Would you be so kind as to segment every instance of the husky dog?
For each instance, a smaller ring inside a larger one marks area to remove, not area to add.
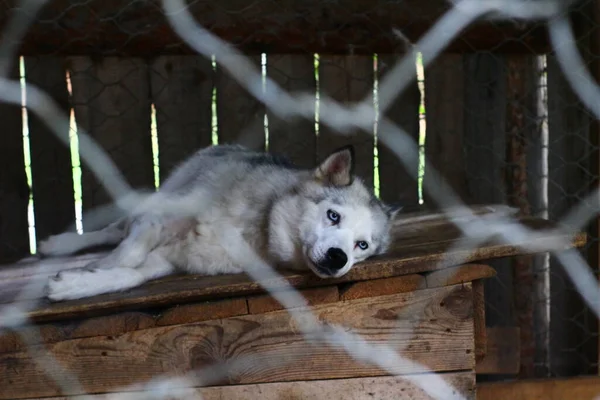
[[[50,300],[57,301],[81,298],[133,288],[147,281],[168,275],[176,271],[207,275],[243,272],[244,268],[231,255],[234,245],[222,240],[225,228],[235,228],[253,251],[270,265],[295,269],[309,269],[322,278],[337,278],[347,273],[355,263],[385,252],[389,244],[391,223],[399,208],[381,203],[354,173],[354,152],[351,146],[336,150],[314,169],[299,169],[283,158],[269,153],[256,152],[237,145],[219,145],[202,149],[177,168],[154,195],[158,205],[176,199],[194,210],[187,214],[176,210],[156,211],[152,208],[123,218],[100,230],[83,234],[69,233],[52,236],[39,244],[39,252],[46,256],[66,255],[98,245],[118,245],[110,254],[82,268],[63,271],[48,280],[47,295]]]

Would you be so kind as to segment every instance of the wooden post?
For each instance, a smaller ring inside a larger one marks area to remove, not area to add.
[[[507,57],[507,99],[506,122],[507,141],[506,156],[507,166],[506,170],[507,194],[509,204],[518,208],[523,215],[531,215],[531,209],[528,191],[528,164],[534,160],[528,160],[527,155],[528,146],[541,145],[539,140],[528,144],[528,137],[536,138],[540,136],[539,127],[539,118],[537,114],[538,72],[537,59],[533,56],[518,56],[512,55]],[[534,314],[534,287],[533,260],[531,256],[518,256],[511,260],[514,277],[513,303],[515,307],[516,324],[520,329],[521,364],[519,373],[520,377],[529,378],[534,376],[534,358],[536,346],[533,330]]]

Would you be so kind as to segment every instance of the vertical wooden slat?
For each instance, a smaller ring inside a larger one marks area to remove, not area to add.
[[[313,167],[316,162],[316,141],[315,122],[305,118],[288,120],[282,120],[272,113],[267,111],[269,127],[268,148],[269,152],[285,154],[297,165],[303,167]],[[316,94],[315,63],[314,56],[309,54],[287,55],[276,55],[268,55],[267,62],[267,75],[283,89],[292,92],[296,91]]]
[[[527,158],[528,154],[536,156],[535,152],[528,151],[529,148],[541,149],[539,120],[537,114],[537,102],[539,74],[536,56],[524,55],[508,55],[507,60],[507,110],[506,115],[507,149],[506,156],[507,164],[506,175],[508,203],[519,209],[522,215],[531,215],[531,206],[529,192],[536,189],[529,185],[528,173],[532,172],[527,164],[536,162]],[[534,283],[533,256],[518,256],[511,259],[513,269],[514,283],[513,303],[515,307],[516,324],[520,329],[520,363],[519,376],[523,378],[531,378],[535,376],[534,361],[536,345],[534,335]],[[541,151],[537,156],[541,156]]]
[[[419,200],[418,193],[418,163],[413,164],[408,171],[394,153],[382,142],[378,140],[378,155],[380,198],[384,201],[390,203],[399,203],[405,205],[417,205]],[[419,139],[419,112],[421,96],[416,75],[415,79],[392,104],[384,116],[401,128],[417,143]],[[385,54],[378,56],[378,70],[379,80],[397,62],[398,56]],[[416,59],[415,61],[415,76],[416,74]]]
[[[465,90],[464,117],[464,154],[467,182],[466,181],[467,200],[474,204],[497,204],[506,202],[506,190],[504,177],[506,136],[506,60],[501,56],[490,54],[464,55]],[[488,262],[498,271],[494,279],[486,279],[484,283],[486,296],[486,323],[490,326],[514,326],[512,303],[512,273],[508,259],[499,259]]]
[[[31,153],[32,187],[34,203],[36,237],[40,240],[52,234],[60,233],[75,222],[73,175],[70,150],[68,146],[57,137],[34,113],[30,113],[28,120]],[[70,112],[69,97],[66,80],[66,67],[63,59],[52,57],[25,57],[26,82],[36,85],[55,100],[67,116]]]
[[[319,78],[320,92],[343,104],[348,105],[360,101],[373,90],[374,65],[373,57],[365,56],[341,56],[328,55],[320,57],[319,72]],[[334,150],[345,145],[354,144],[356,161],[356,174],[362,178],[369,187],[373,187],[374,157],[374,140],[373,135],[361,131],[343,132],[342,136],[339,132],[335,132],[321,123],[317,140],[317,152],[319,159],[323,159]]]
[[[0,118],[3,127],[2,142],[0,146],[0,262],[10,262],[29,254],[28,221],[27,212],[29,197],[29,189],[25,170],[22,127],[22,106],[0,102]],[[14,65],[10,76],[15,79],[19,78],[18,67],[18,60],[14,60]]]
[[[155,106],[159,149],[160,180],[163,181],[176,166],[193,153],[201,148],[208,146],[212,143],[212,99],[214,80],[211,61],[203,57],[189,56],[159,56],[151,63],[151,88],[152,100]]]
[[[265,132],[264,125],[265,107],[222,68],[217,64],[216,84],[217,96],[217,110],[218,140],[220,144],[230,144],[235,143],[244,145],[252,149],[261,151],[265,150]],[[261,55],[249,56],[260,71],[261,65]]]
[[[149,74],[147,65],[143,59],[108,57],[99,60],[93,60],[87,57],[71,57],[69,61],[73,94],[72,98],[77,122],[83,127],[100,146],[104,148],[132,187],[142,189],[151,189],[154,185],[154,180],[150,128]],[[104,189],[83,162],[82,165],[82,178],[83,208],[87,210],[112,201]],[[85,217],[83,223],[86,230]]]
[[[462,55],[443,55],[434,61],[425,71],[425,106],[427,123],[426,130],[425,150],[426,162],[424,181],[434,186],[439,185],[427,170],[434,167],[440,177],[462,198],[467,199],[465,161],[463,154],[464,116],[464,96],[465,78]],[[434,204],[425,188],[423,196],[427,205],[433,207],[439,206],[439,204]]]
[[[548,116],[549,134],[548,167],[549,171],[548,192],[548,206],[549,218],[553,220],[560,219],[569,209],[580,201],[588,191],[591,180],[588,172],[590,159],[589,141],[590,117],[568,84],[559,65],[553,56],[548,56]],[[551,280],[551,335],[550,339],[551,361],[551,373],[560,376],[591,373],[592,354],[597,355],[597,341],[591,340],[596,324],[591,322],[597,320],[590,313],[565,271],[563,266],[552,257],[550,262]],[[584,254],[587,249],[580,249]]]

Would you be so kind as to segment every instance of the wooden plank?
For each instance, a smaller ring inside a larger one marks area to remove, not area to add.
[[[425,146],[426,165],[423,184],[438,188],[441,183],[428,172],[431,168],[435,169],[439,178],[453,189],[463,200],[467,199],[465,162],[463,154],[464,144],[463,134],[464,130],[465,98],[465,74],[462,55],[444,55],[435,60],[425,71],[425,105],[427,124]],[[423,195],[425,202],[431,207],[445,205],[435,204],[424,186]]]
[[[244,145],[252,149],[265,151],[265,130],[264,125],[265,107],[252,95],[224,70],[219,65],[217,59],[216,89],[217,105],[218,143],[223,144],[230,144],[235,143]],[[251,61],[255,64],[259,71],[261,70],[261,55],[249,57]]]
[[[342,350],[307,342],[299,332],[299,328],[286,310],[271,313],[245,316],[195,324],[153,328],[109,338],[103,337],[71,340],[46,347],[61,365],[77,377],[84,390],[95,393],[102,393],[140,382],[161,374],[180,374],[210,366],[217,362],[228,361],[227,376],[221,383],[239,384],[375,376],[385,375],[385,371],[363,362],[355,361]],[[311,310],[320,322],[345,326],[350,331],[360,334],[368,343],[386,343],[395,348],[404,348],[403,356],[420,364],[414,367],[402,362],[395,366],[400,374],[434,371],[456,371],[472,369],[474,365],[472,305],[472,292],[469,284],[415,292],[318,306]],[[0,381],[10,383],[0,387],[0,398],[23,398],[61,395],[60,387],[39,368],[28,352],[0,354]],[[418,305],[425,307],[425,313],[432,318],[415,326],[411,316],[402,311]],[[247,356],[258,356],[263,361],[254,363],[250,370],[245,363],[237,365],[231,361],[242,359]]]
[[[485,354],[481,359],[477,360],[475,369],[477,374],[492,374],[513,375],[519,373],[520,361],[519,328],[507,327],[488,327],[486,330],[486,350]]]
[[[306,301],[309,306],[332,303],[338,301],[340,297],[337,286],[325,286],[327,287],[322,287],[300,290],[299,293]],[[259,295],[257,296],[251,296],[247,298],[248,308],[250,314],[257,314],[286,309],[277,300],[270,295]]]
[[[248,314],[248,306],[246,298],[233,298],[217,301],[179,305],[164,312],[158,317],[156,322],[157,326],[163,326],[197,322],[215,319],[219,319]]]
[[[106,150],[129,184],[136,188],[150,189],[154,187],[153,161],[151,145],[150,127],[151,113],[147,64],[141,59],[108,57],[93,61],[90,57],[70,57],[68,61],[73,93],[72,97],[76,120],[102,148]],[[112,201],[102,186],[84,163],[82,167],[82,199],[84,211]],[[84,217],[83,222],[85,230],[89,228]]]
[[[416,43],[452,5],[442,0],[406,0],[400,3],[386,1],[358,0],[339,3],[325,3],[316,0],[271,2],[261,2],[250,5],[229,0],[224,0],[215,8],[212,3],[198,2],[187,5],[194,19],[217,35],[246,52],[297,53],[369,54],[401,51],[404,47],[393,30],[400,30],[411,43]],[[158,0],[136,3],[125,0],[56,0],[42,9],[39,17],[29,30],[20,49],[21,54],[71,54],[149,56],[166,53],[177,54],[193,52],[172,29]],[[548,52],[550,47],[543,22],[528,22],[517,25],[495,19],[491,22],[479,21],[465,29],[460,36],[451,42],[449,50],[473,52],[479,50],[518,52]],[[17,0],[7,0],[0,6],[0,30],[7,23],[9,10],[17,6]],[[92,14],[102,18],[89,18]]]
[[[35,113],[30,113],[28,119],[31,154],[32,188],[35,205],[34,209],[36,238],[39,240],[44,239],[50,235],[60,233],[75,225],[75,219],[73,175],[70,150]],[[69,97],[66,80],[66,66],[63,59],[54,57],[25,57],[26,81],[36,86],[52,97],[67,116],[70,112]],[[65,136],[70,132],[64,132]]]
[[[416,274],[407,275],[357,282],[342,288],[341,300],[350,300],[376,296],[410,292],[421,289],[426,287],[425,280],[422,275]]]
[[[315,122],[305,118],[286,120],[281,119],[269,111],[267,112],[269,127],[268,150],[271,152],[284,154],[299,167],[312,168],[317,164]],[[290,92],[314,93],[316,99],[315,59],[312,54],[300,55],[291,55],[269,54],[267,60],[267,75],[283,89]]]
[[[387,203],[399,203],[405,205],[411,205],[418,204],[418,162],[413,164],[408,170],[398,159],[398,157],[379,139],[377,144],[378,156],[380,198]],[[417,78],[405,90],[390,106],[385,116],[401,128],[418,144],[419,138],[420,123],[419,110],[421,102],[421,94]],[[401,58],[395,55],[379,54],[377,62],[377,73],[380,81],[385,75]],[[385,134],[380,126],[378,132],[379,137]],[[415,77],[416,75],[416,59],[415,61]]]
[[[231,317],[248,314],[248,307],[246,297],[228,299],[179,305],[166,309],[153,309],[142,312],[140,311],[122,312],[105,316],[93,317],[82,315],[83,319],[60,321],[56,323],[49,323],[26,327],[20,331],[26,333],[36,329],[44,345],[68,340],[98,336],[116,336],[129,332],[159,326],[164,326],[198,322]],[[0,353],[14,352],[26,349],[26,344],[22,341],[21,334],[11,331],[0,334]]]
[[[244,385],[206,387],[194,389],[178,389],[177,393],[183,398],[196,398],[200,397],[204,400],[220,400],[224,399],[251,400],[259,398],[263,400],[313,400],[325,398],[332,400],[359,400],[367,398],[374,398],[378,400],[434,400],[419,387],[411,382],[409,377],[370,377],[358,378],[296,382],[284,382]],[[439,373],[435,378],[440,378],[462,395],[464,400],[475,400],[475,381],[472,372]],[[86,395],[89,400],[107,400],[115,398],[125,398],[129,400],[149,398],[153,394],[148,392],[123,392],[112,395]],[[53,400],[66,400],[78,398],[74,397],[54,397]]]
[[[212,101],[214,82],[214,73],[211,61],[203,57],[185,56],[160,56],[152,61],[150,69],[152,101],[156,110],[156,117],[159,151],[160,181],[164,181],[177,165],[201,148],[211,145],[212,141]]]
[[[563,400],[571,398],[579,400],[596,400],[600,390],[600,378],[593,376],[583,376],[581,377],[559,378],[532,380],[524,380],[505,382],[483,383],[477,385],[477,400],[483,400],[509,399],[516,400]]]
[[[589,173],[590,169],[589,131],[591,121],[590,116],[566,80],[554,56],[547,56],[548,79],[548,119],[549,137],[548,160],[548,214],[550,218],[558,220],[575,205],[579,203],[588,192],[591,181]],[[557,375],[587,374],[597,370],[591,364],[581,360],[588,360],[589,354],[598,354],[596,341],[591,333],[597,331],[597,319],[585,304],[563,267],[557,260],[551,257],[550,266],[550,372]],[[587,248],[582,248],[584,259]]]
[[[350,105],[361,100],[373,91],[374,69],[374,60],[372,56],[340,56],[326,55],[319,58],[319,85],[321,96],[327,96],[341,104]],[[355,173],[364,180],[367,187],[373,187],[374,159],[374,140],[372,131],[368,134],[362,131],[355,130],[344,132],[336,132],[320,122],[317,143],[317,153],[319,159],[323,159],[336,149],[346,145],[354,144],[355,156]]]
[[[151,282],[126,292],[101,295],[92,298],[58,303],[48,303],[45,299],[36,304],[29,313],[29,317],[37,321],[75,318],[83,312],[87,316],[115,311],[168,305],[185,301],[195,301],[258,293],[262,292],[261,286],[243,274],[219,276],[174,276]],[[410,274],[434,270],[454,265],[498,257],[505,257],[523,253],[522,249],[513,246],[499,245],[491,243],[470,251],[452,249],[458,236],[451,236],[444,240],[403,247],[401,241],[397,242],[398,250],[388,256],[375,258],[357,265],[346,275],[335,280],[319,279],[311,272],[299,273],[291,271],[282,271],[282,275],[292,285],[299,288],[323,286],[345,282],[355,282]],[[57,269],[67,269],[71,267],[86,265],[77,257],[68,259],[57,259],[57,264],[49,265],[44,275],[33,275],[31,270],[37,264],[21,263],[12,268],[29,271],[29,275],[14,278],[15,271],[7,270],[7,275],[12,277],[0,281],[0,303],[11,302],[25,284],[32,280],[45,279]],[[585,235],[580,235],[573,238],[567,236],[563,239],[573,240],[573,245],[579,246],[585,243]],[[535,245],[542,245],[557,236],[549,235],[540,238]],[[266,282],[277,287],[280,282]],[[86,256],[86,262],[92,260],[92,256]]]
[[[0,102],[0,118],[2,122],[4,134],[0,148],[0,262],[9,262],[14,261],[29,254],[28,219],[28,205],[30,192],[26,178],[23,144],[22,119],[22,111],[21,106]],[[18,59],[14,59],[10,77],[15,79],[19,77]]]
[[[467,282],[494,277],[496,275],[496,271],[491,266],[480,264],[467,264],[459,266],[436,271],[426,274],[425,276],[427,287],[436,287],[445,286]]]

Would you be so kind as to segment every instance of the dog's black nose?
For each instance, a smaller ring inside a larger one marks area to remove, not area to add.
[[[347,264],[348,258],[346,254],[342,249],[338,248],[329,248],[326,254],[327,258],[326,266],[333,271],[337,271],[341,269]]]

